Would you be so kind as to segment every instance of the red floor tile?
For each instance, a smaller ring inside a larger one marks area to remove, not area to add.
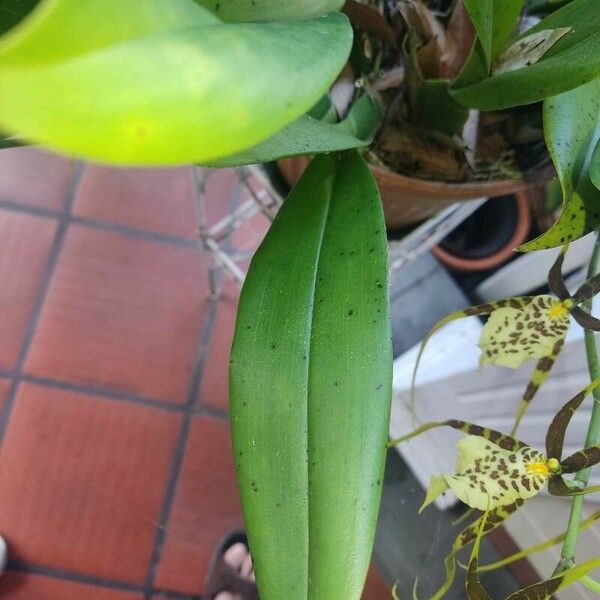
[[[11,386],[11,381],[6,379],[0,379],[0,414],[2,414],[9,390]]]
[[[238,297],[239,297],[239,286],[232,280],[228,277],[224,281],[224,289],[217,308],[217,313],[211,339],[210,350],[203,368],[202,377],[198,400],[200,404],[207,405],[222,410],[228,410],[228,378],[229,356],[234,331]]]
[[[74,214],[169,235],[193,238],[197,235],[196,192],[191,168],[159,169],[123,169],[92,165],[85,168],[77,194],[73,210]]]
[[[241,526],[242,520],[231,449],[228,424],[223,421],[205,418],[195,418],[192,423],[188,444],[171,516],[168,522],[167,536],[157,578],[157,587],[198,595],[201,591],[210,558],[217,544],[226,533]]]
[[[365,589],[362,596],[362,600],[389,600],[391,597],[391,588],[386,583],[377,569],[372,563],[367,576],[367,580],[365,585]]]
[[[113,388],[178,402],[185,401],[200,338],[200,331],[208,295],[208,284],[202,256],[197,250],[124,237],[116,234],[72,225],[69,229],[25,368],[28,373]]]
[[[111,579],[142,583],[147,572],[175,445],[181,427],[181,416],[150,408],[25,384],[19,392],[0,455],[0,528],[7,541],[11,555],[17,559]]]
[[[0,321],[0,367],[7,369],[14,368],[49,256],[58,224],[53,220],[7,211],[0,211],[0,237],[3,251],[0,255]]]
[[[70,582],[39,576],[13,572],[9,571],[0,581],[0,596],[5,600],[143,600],[141,594],[123,592],[110,589]]]
[[[64,207],[73,173],[73,161],[32,147],[0,150],[0,199],[26,205],[36,206],[60,210]]]

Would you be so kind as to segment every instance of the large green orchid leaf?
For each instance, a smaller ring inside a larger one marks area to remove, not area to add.
[[[350,50],[352,31],[346,17],[338,13],[312,20],[278,23],[225,24],[192,0],[135,0],[127,3],[114,0],[45,0],[24,22],[0,38],[0,128],[69,154],[122,164],[171,164],[206,161],[237,152],[260,142],[299,117],[318,101],[344,64]]]
[[[228,167],[269,162],[281,158],[300,155],[310,155],[361,147],[370,143],[374,131],[380,123],[382,112],[378,105],[364,94],[352,108],[346,119],[338,123],[327,123],[305,115],[279,132],[259,144],[241,152],[212,162],[209,166],[220,167]],[[358,114],[360,118],[357,122]]]
[[[524,34],[523,38],[545,30],[558,30],[569,27],[571,31],[562,37],[535,63],[497,74],[473,83],[473,77],[460,77],[456,82],[452,93],[457,101],[466,106],[483,110],[496,110],[536,102],[578,87],[600,76],[600,15],[597,0],[573,0],[560,9],[552,13]]]
[[[39,0],[0,0],[0,35],[4,33],[19,23],[39,2]]]
[[[377,187],[364,160],[355,151],[316,157],[286,201],[267,236],[254,257],[241,295],[231,359],[230,380],[232,431],[245,518],[261,599],[266,600],[359,599],[369,563],[380,496],[389,419],[392,363],[387,284],[387,257],[385,227]]]
[[[344,0],[195,0],[201,5],[211,11],[224,21],[234,22],[249,21],[270,21],[302,19],[321,16],[340,9],[344,5]]]
[[[524,4],[524,0],[465,0],[464,5],[473,23],[485,58],[487,70],[489,71],[492,61],[499,55],[511,33],[515,29],[518,17]]]
[[[594,150],[600,140],[600,79],[596,79],[573,90],[544,101],[544,128],[547,145],[561,184],[563,195],[563,206],[560,218],[547,232],[520,247],[520,251],[531,251],[559,246],[583,236],[600,226],[600,190],[591,182],[589,169]]]

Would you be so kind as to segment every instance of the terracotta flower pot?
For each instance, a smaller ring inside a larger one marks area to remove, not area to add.
[[[434,255],[444,264],[452,270],[466,272],[484,271],[496,268],[514,256],[514,249],[526,241],[531,225],[530,198],[526,192],[520,191],[507,198],[503,198],[494,203],[487,203],[481,207],[455,230],[440,244],[431,248]]]
[[[441,181],[430,181],[409,177],[395,173],[380,167],[371,165],[371,169],[378,184],[382,199],[385,216],[388,229],[397,229],[425,219],[455,202],[483,197],[492,198],[509,194],[524,190],[530,184],[520,180],[509,179],[484,182],[448,183]],[[278,167],[288,184],[293,185],[297,182],[310,159],[304,156],[285,159],[278,161]]]

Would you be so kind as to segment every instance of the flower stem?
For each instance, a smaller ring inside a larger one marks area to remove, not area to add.
[[[579,529],[579,525],[581,521],[584,496],[573,496],[567,532],[561,553],[561,559],[554,573],[555,575],[574,565]],[[593,392],[594,401],[584,447],[594,446],[597,442],[600,434],[600,387],[596,387]],[[593,331],[585,329],[584,334],[585,347],[589,373],[592,381],[600,376],[600,364]],[[598,271],[598,264],[600,257],[600,235],[597,234],[596,240],[588,268],[587,279],[593,277]],[[587,468],[579,471],[574,478],[585,487],[589,481],[591,469]],[[592,309],[592,299],[588,299],[583,307],[590,313]]]

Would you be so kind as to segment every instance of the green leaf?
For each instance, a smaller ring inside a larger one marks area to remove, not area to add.
[[[416,117],[419,122],[432,129],[443,132],[449,135],[460,135],[469,113],[468,109],[458,104],[448,93],[449,85],[448,80],[434,79],[424,81],[418,92],[418,100],[416,104],[417,113]]]
[[[0,35],[17,25],[39,2],[39,0],[0,0]]]
[[[233,155],[222,158],[208,165],[214,167],[228,167],[269,162],[284,157],[315,154],[361,147],[369,144],[372,138],[372,134],[380,122],[382,114],[377,104],[364,95],[355,104],[345,120],[336,124],[325,123],[306,115],[258,145]]]
[[[218,0],[195,0],[201,5],[211,11],[224,21],[236,22],[247,21],[269,21],[301,19],[320,16],[341,9],[344,3],[342,0]]]
[[[547,232],[520,247],[520,251],[531,251],[559,246],[579,238],[597,228],[600,223],[600,190],[594,186],[590,178],[590,165],[593,152],[600,139],[600,78],[576,89],[549,99],[544,102],[544,131],[549,152],[554,164],[561,184],[563,195],[563,206],[560,218]]]
[[[253,259],[240,299],[230,367],[230,390],[232,433],[244,512],[261,600],[359,599],[370,558],[382,480],[389,421],[392,362],[387,283],[387,257],[385,228],[378,190],[365,162],[354,150],[340,155],[322,155],[315,158],[284,204],[269,233]]]
[[[543,30],[549,30],[565,27],[571,27],[572,31],[565,35],[552,46],[536,64],[498,74],[474,83],[472,79],[461,77],[455,84],[452,92],[456,100],[466,106],[483,110],[496,110],[536,102],[578,87],[600,76],[600,15],[597,0],[574,0],[562,8],[552,13],[537,25],[526,32],[522,38]]]
[[[517,20],[525,0],[464,0],[465,7],[474,25],[483,52],[488,72],[494,59],[498,56],[516,25]]]
[[[0,39],[0,128],[67,153],[121,164],[171,164],[212,160],[257,144],[299,117],[317,102],[344,64],[350,50],[352,31],[346,17],[338,13],[317,19],[284,23],[225,24],[191,0],[146,0],[142,2],[120,2],[116,0],[45,0],[25,23]]]
[[[600,189],[600,142],[598,142],[593,152],[592,157],[590,164],[589,170],[590,178],[592,182],[596,188]]]

